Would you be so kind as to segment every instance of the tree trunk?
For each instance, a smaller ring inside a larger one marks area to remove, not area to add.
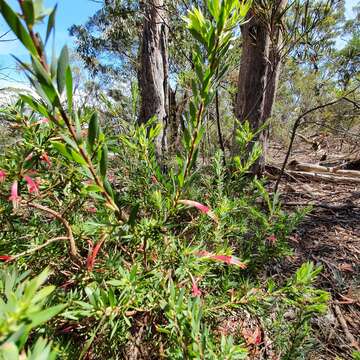
[[[252,10],[247,14],[248,22],[241,27],[243,41],[242,54],[239,74],[238,87],[235,110],[237,119],[241,122],[248,120],[254,131],[261,127],[271,115],[273,106],[275,100],[281,65],[281,48],[282,39],[281,18],[288,0],[276,0],[273,5],[270,24],[262,14],[261,10],[257,9],[257,11]],[[258,136],[256,140],[261,143],[263,150],[262,154],[252,170],[255,174],[263,171],[265,164],[265,160],[268,138],[268,129],[264,129]],[[236,126],[233,138],[233,153],[237,153],[237,148],[235,138]],[[251,151],[253,144],[250,144],[249,151]]]
[[[288,0],[277,0],[273,8],[273,13],[271,17],[270,39],[269,66],[267,78],[267,82],[265,99],[264,112],[264,121],[271,117],[272,113],[273,106],[276,98],[276,94],[281,70],[281,53],[283,45],[283,39],[282,20],[281,18],[283,15],[284,10],[287,5]]]
[[[140,53],[140,66],[138,74],[139,87],[141,100],[140,111],[138,121],[141,124],[147,122],[151,117],[156,116],[159,123],[163,125],[162,131],[157,140],[156,147],[158,155],[163,155],[167,148],[166,134],[167,126],[167,113],[168,73],[168,53],[167,49],[168,33],[166,22],[166,13],[164,7],[164,0],[147,0],[141,3],[141,6],[144,10],[144,21],[142,41]]]
[[[235,110],[237,119],[241,122],[248,121],[254,130],[258,129],[263,123],[265,103],[265,93],[267,81],[269,52],[270,46],[270,35],[266,24],[262,21],[261,17],[257,16],[252,10],[247,15],[247,21],[241,28],[243,42],[238,84],[238,91]],[[253,171],[257,173],[263,168],[265,158],[263,155],[256,165]],[[266,149],[266,135],[262,132],[258,140],[262,142],[265,151]],[[237,146],[234,138],[234,152],[237,153]],[[250,144],[250,152],[253,144]]]

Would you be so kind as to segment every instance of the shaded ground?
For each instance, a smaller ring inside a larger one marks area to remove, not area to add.
[[[328,313],[325,317],[316,320],[317,336],[320,345],[312,356],[311,359],[352,359],[351,353],[359,347],[360,339],[360,184],[340,184],[321,181],[311,181],[297,177],[284,177],[279,188],[282,194],[281,198],[285,209],[290,211],[296,207],[314,204],[313,210],[305,218],[294,235],[289,239],[294,251],[294,256],[286,260],[277,271],[283,276],[289,276],[304,262],[309,260],[322,265],[323,269],[317,285],[323,289],[329,291],[332,297]],[[359,159],[360,157],[353,145],[343,144],[339,141],[326,139],[323,146],[317,147],[298,138],[291,158],[302,162],[317,163],[326,156],[326,162],[341,164],[346,158]],[[275,145],[271,150],[271,163],[279,168],[285,153],[283,147]]]

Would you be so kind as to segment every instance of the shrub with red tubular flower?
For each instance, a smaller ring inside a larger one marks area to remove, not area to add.
[[[13,201],[12,202],[14,209],[18,208],[19,204],[20,204],[21,198],[18,194],[18,182],[16,181],[14,181],[11,187],[11,194],[9,198],[9,201]]]
[[[197,285],[196,279],[195,281],[193,278],[192,289],[192,296],[195,297],[199,297],[203,294],[202,293],[198,286]]]
[[[87,271],[92,272],[95,264],[96,258],[97,255],[99,251],[105,240],[105,237],[103,237],[94,247],[93,243],[90,239],[88,242],[89,244],[89,251],[86,263],[87,269]]]
[[[0,183],[3,183],[5,181],[6,177],[6,172],[4,170],[0,170]]]
[[[198,202],[191,200],[178,200],[178,203],[192,207],[194,207],[200,211],[208,216],[217,223],[218,222],[218,218],[210,208]]]
[[[5,262],[7,262],[11,260],[12,258],[12,256],[4,255],[0,255],[0,261]]]
[[[40,157],[41,162],[45,163],[46,165],[47,163],[47,167],[50,168],[52,164],[52,163],[47,153],[45,151]]]
[[[213,260],[217,262],[221,262],[229,265],[233,265],[237,266],[242,269],[248,268],[247,267],[247,265],[238,258],[234,256],[228,255],[219,255],[207,252],[208,251],[203,250],[196,253],[195,253],[198,257],[206,259]]]
[[[24,178],[27,183],[27,185],[29,193],[39,194],[39,186],[38,181],[33,179],[29,176],[25,175]]]

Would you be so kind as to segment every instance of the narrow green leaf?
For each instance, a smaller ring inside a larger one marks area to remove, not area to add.
[[[65,45],[62,49],[58,60],[57,73],[57,83],[59,94],[61,95],[65,87],[66,81],[66,72],[69,65],[69,55],[67,46]]]
[[[84,186],[83,190],[86,192],[101,192],[101,188],[97,185],[95,184],[92,184]]]
[[[31,0],[24,0],[21,4],[21,8],[22,8],[26,23],[30,25],[30,26],[34,25],[35,19],[35,14],[34,10],[33,1]]]
[[[33,110],[41,114],[46,117],[49,117],[49,113],[45,106],[44,106],[38,101],[30,96],[21,94],[20,97],[23,101],[29,105]]]
[[[57,3],[51,12],[51,13],[48,20],[47,26],[47,30],[46,34],[45,43],[46,44],[50,35],[52,30],[55,29],[55,22],[57,7]]]
[[[108,163],[108,149],[106,144],[104,144],[102,148],[101,154],[100,167],[100,173],[102,177],[105,177],[106,175]]]
[[[71,149],[71,155],[76,162],[81,165],[86,165],[86,162],[84,158],[83,158],[79,152],[73,149]]]
[[[114,198],[114,193],[112,187],[110,183],[106,178],[104,181],[104,187],[107,193],[110,195],[113,200]]]
[[[88,142],[91,150],[93,150],[94,144],[96,143],[99,133],[99,123],[98,116],[97,112],[94,112],[91,117],[89,122],[88,129]]]
[[[65,144],[58,142],[53,141],[51,143],[54,149],[58,151],[59,153],[68,159],[72,161],[73,159],[73,158],[67,148]]]
[[[55,316],[62,311],[65,307],[66,306],[61,304],[46,309],[37,313],[33,314],[30,315],[29,318],[32,322],[32,327],[36,327],[46,322]]]
[[[73,105],[73,79],[71,70],[70,66],[68,66],[66,72],[66,92],[67,96],[68,108],[69,113],[72,113]]]
[[[36,48],[29,34],[23,25],[19,17],[6,2],[5,0],[0,0],[0,5],[1,13],[9,26],[17,37],[30,52],[34,56],[38,56]]]
[[[14,55],[11,54],[11,55],[21,67],[31,73],[31,74],[35,75],[33,71],[29,65],[29,64],[26,63],[22,61]]]

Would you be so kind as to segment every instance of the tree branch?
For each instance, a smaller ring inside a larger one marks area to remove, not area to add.
[[[67,238],[69,242],[70,248],[70,255],[75,258],[79,257],[78,256],[78,253],[75,241],[73,235],[71,227],[67,220],[59,213],[54,210],[51,209],[39,204],[35,203],[28,203],[27,205],[33,208],[35,208],[51,215],[57,219],[62,223],[65,228],[67,232]]]

